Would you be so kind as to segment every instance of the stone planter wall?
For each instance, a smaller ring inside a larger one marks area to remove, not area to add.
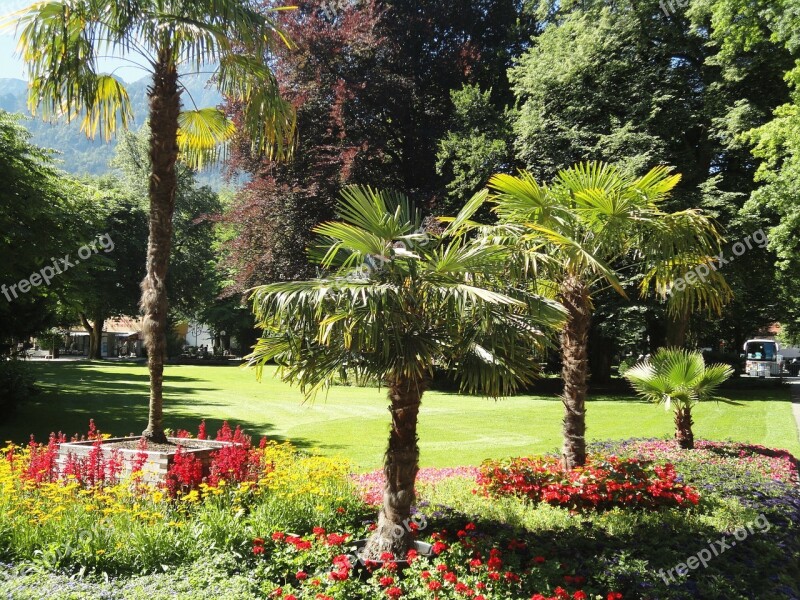
[[[174,459],[175,451],[143,450],[147,455],[147,459],[142,468],[142,482],[158,485],[165,482],[168,470]],[[208,472],[211,462],[211,453],[222,447],[233,444],[233,442],[174,438],[168,438],[169,442],[179,445],[186,444],[182,449],[182,454],[191,454],[198,458],[203,465],[204,471]],[[114,442],[138,442],[139,437],[123,437],[104,440],[101,446],[104,460],[108,461],[115,450],[122,461],[122,469],[120,473],[120,478],[125,478],[131,474],[132,467],[140,450],[134,449],[115,447]],[[69,455],[79,458],[88,458],[95,441],[65,442],[59,446],[59,453],[56,461],[59,472],[63,471]],[[201,443],[203,447],[191,447]]]

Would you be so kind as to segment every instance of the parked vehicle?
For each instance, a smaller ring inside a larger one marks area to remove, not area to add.
[[[775,339],[758,338],[745,341],[743,346],[745,362],[745,375],[752,377],[779,377],[786,373],[796,377],[800,372],[800,349],[789,347],[782,349]]]

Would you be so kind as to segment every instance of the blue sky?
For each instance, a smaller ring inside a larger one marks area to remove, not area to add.
[[[19,57],[15,55],[16,41],[13,29],[0,30],[0,78],[11,78],[26,79],[24,66]],[[115,75],[128,82],[138,80],[146,74],[139,69],[126,67],[124,61],[112,58],[100,61],[100,71],[107,72],[114,71]],[[35,0],[0,0],[0,17],[21,9],[31,4]]]

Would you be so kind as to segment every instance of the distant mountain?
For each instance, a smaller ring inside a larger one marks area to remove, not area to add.
[[[60,122],[53,124],[45,122],[38,117],[30,119],[30,113],[27,109],[27,84],[24,80],[0,78],[0,108],[9,112],[21,113],[29,117],[21,123],[32,133],[32,142],[40,146],[58,151],[57,159],[64,170],[75,175],[99,175],[110,171],[109,164],[116,143],[114,139],[107,143],[101,139],[89,140],[80,130],[80,123],[74,120],[72,123]],[[194,75],[180,78],[188,93],[183,94],[184,105],[192,106],[192,99],[198,107],[216,106],[222,102],[222,97],[215,88],[207,85],[207,80],[204,76]],[[145,122],[148,110],[147,93],[150,78],[144,78],[127,85],[135,120],[132,128],[138,128]],[[218,189],[222,183],[220,169],[211,169],[198,174],[198,182]]]

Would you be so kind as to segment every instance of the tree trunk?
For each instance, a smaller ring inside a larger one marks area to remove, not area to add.
[[[680,407],[675,410],[675,423],[676,429],[675,436],[681,449],[694,449],[694,440],[692,428],[693,424],[691,413],[691,407],[687,406],[685,407]]]
[[[149,152],[151,161],[151,172],[149,184],[150,211],[149,216],[149,234],[146,263],[146,275],[141,285],[142,293],[140,308],[144,314],[142,331],[147,349],[150,380],[149,423],[142,436],[152,441],[159,442],[167,441],[163,429],[162,411],[163,403],[163,373],[166,354],[167,300],[166,280],[172,239],[172,221],[177,183],[175,165],[178,154],[177,135],[180,106],[180,96],[178,88],[178,75],[172,56],[172,50],[166,45],[160,49],[151,87],[148,89],[151,131]]]
[[[89,334],[90,345],[88,358],[91,360],[102,360],[102,334],[105,318],[102,314],[98,314],[94,315],[94,324],[90,323],[87,317],[84,313],[78,313],[82,323]]]
[[[588,364],[587,356],[588,336],[591,318],[591,305],[586,285],[577,278],[568,277],[561,286],[561,300],[567,311],[567,320],[561,337],[562,373],[564,388],[562,400],[565,408],[565,414],[563,424],[563,438],[562,461],[565,470],[584,465],[586,458],[585,423]]]
[[[681,348],[685,346],[686,342],[686,338],[689,321],[689,313],[685,312],[677,316],[667,314],[667,324],[666,345],[669,347]]]
[[[369,560],[379,560],[382,553],[391,552],[396,558],[404,558],[413,541],[410,525],[411,508],[415,501],[415,485],[416,475],[419,469],[419,449],[417,443],[417,422],[421,399],[428,382],[415,381],[407,378],[399,377],[388,382],[391,405],[392,424],[384,464],[384,473],[385,479],[382,508],[379,515],[377,528],[366,545],[363,557]]]

